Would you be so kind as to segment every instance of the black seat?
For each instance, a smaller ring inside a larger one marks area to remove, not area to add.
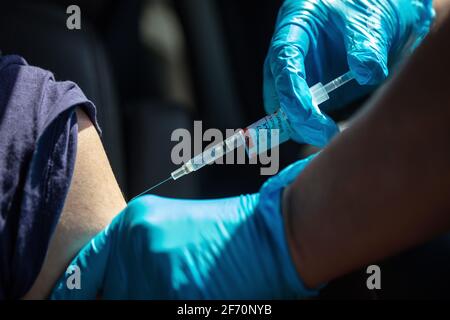
[[[107,56],[101,44],[87,21],[83,20],[82,31],[71,31],[66,28],[66,22],[67,16],[64,7],[56,6],[49,4],[45,5],[19,1],[18,3],[10,4],[0,10],[0,47],[4,54],[18,54],[24,57],[29,63],[49,70],[54,73],[57,80],[71,80],[77,83],[89,99],[95,103],[98,109],[98,119],[103,131],[102,139],[109,158],[120,185],[125,187],[125,181],[121,124],[119,120],[117,100]]]
[[[29,63],[52,71],[57,80],[70,80],[76,82],[88,97],[97,106],[99,123],[103,132],[102,140],[107,154],[119,184],[125,195],[129,199],[169,173],[175,167],[166,156],[170,156],[170,128],[187,127],[191,121],[188,113],[182,108],[175,107],[173,103],[161,101],[155,93],[161,74],[151,69],[145,75],[146,79],[142,79],[139,74],[121,72],[124,66],[128,71],[133,61],[135,70],[143,69],[141,63],[132,58],[136,53],[127,33],[122,36],[117,34],[120,24],[116,23],[114,13],[121,10],[113,7],[114,1],[74,1],[82,8],[82,30],[69,30],[66,26],[66,8],[73,1],[35,1],[19,0],[2,8],[0,12],[0,48],[4,54],[18,54],[24,57]],[[156,192],[160,194],[182,197],[199,197],[195,180],[189,179],[176,184],[171,184]],[[131,83],[146,83],[149,85],[139,88]],[[112,12],[110,20],[102,18],[105,14]],[[96,28],[89,22],[93,20],[98,24]],[[136,20],[131,14],[127,21]],[[124,53],[129,53],[131,57],[120,56]],[[125,44],[115,48],[117,42]],[[119,76],[121,81],[116,81],[115,76]],[[143,53],[145,59],[152,59]],[[124,132],[125,127],[129,132]],[[127,86],[125,91],[123,84]]]

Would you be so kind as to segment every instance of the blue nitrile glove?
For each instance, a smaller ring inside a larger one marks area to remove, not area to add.
[[[329,101],[321,105],[321,110],[312,104],[309,87],[319,82],[326,83],[341,75],[350,69],[360,85],[377,85],[388,76],[388,65],[400,60],[401,56],[410,51],[421,41],[428,31],[434,16],[431,0],[285,0],[280,10],[271,44],[264,68],[264,99],[266,112],[272,113],[281,107],[288,117],[295,132],[292,137],[296,141],[321,146],[325,145],[338,131],[337,126],[324,112],[332,108],[344,105],[367,93],[375,87],[359,87],[356,82],[346,85],[333,93]]]
[[[215,200],[198,201],[169,199],[153,196],[143,196],[131,202],[125,210],[117,216],[107,228],[86,245],[71,263],[72,271],[78,266],[81,289],[68,289],[67,282],[71,283],[71,271],[62,276],[51,295],[51,299],[92,299],[99,297],[106,299],[265,299],[304,298],[315,295],[318,291],[306,288],[295,268],[287,244],[280,202],[280,189],[288,177],[292,180],[311,159],[306,159],[295,164],[267,182],[258,194]]]

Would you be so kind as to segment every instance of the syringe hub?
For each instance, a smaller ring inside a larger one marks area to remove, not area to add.
[[[174,181],[175,180],[176,180],[189,173],[189,172],[185,164],[178,169],[172,172],[171,175]]]

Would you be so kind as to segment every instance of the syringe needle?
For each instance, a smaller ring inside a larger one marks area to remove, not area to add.
[[[163,184],[168,181],[173,179],[171,175],[170,177],[160,182],[153,186],[136,196],[129,201],[136,199],[136,198],[141,196],[145,194],[146,194],[154,189],[155,189]]]

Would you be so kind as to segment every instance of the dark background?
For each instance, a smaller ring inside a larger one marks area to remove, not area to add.
[[[124,193],[128,199],[168,176],[176,167],[170,160],[171,149],[177,143],[169,141],[172,131],[178,127],[192,130],[193,120],[203,120],[203,128],[237,128],[247,125],[264,116],[262,96],[262,68],[273,30],[280,0],[237,1],[233,0],[149,0],[17,1],[0,1],[0,48],[4,54],[21,54],[29,63],[53,71],[58,80],[73,80],[97,106],[103,134],[102,139],[115,174]],[[365,270],[361,270],[330,284],[322,293],[320,298],[437,298],[448,297],[450,256],[448,237],[444,237],[381,263],[382,272],[382,290],[375,292],[367,290]],[[161,195],[186,198],[209,198],[256,192],[267,177],[261,176],[259,165],[216,165],[205,168],[199,172],[163,186],[153,193]],[[281,168],[307,153],[304,146],[289,142],[280,147]],[[71,31],[66,28],[66,7],[71,4],[80,5],[82,14],[82,30]],[[357,103],[331,115],[337,120],[344,120],[359,107]],[[172,22],[172,29],[156,29],[152,37],[148,36],[162,20]],[[172,85],[184,78],[181,93]],[[161,50],[160,41],[168,41],[168,51]]]

